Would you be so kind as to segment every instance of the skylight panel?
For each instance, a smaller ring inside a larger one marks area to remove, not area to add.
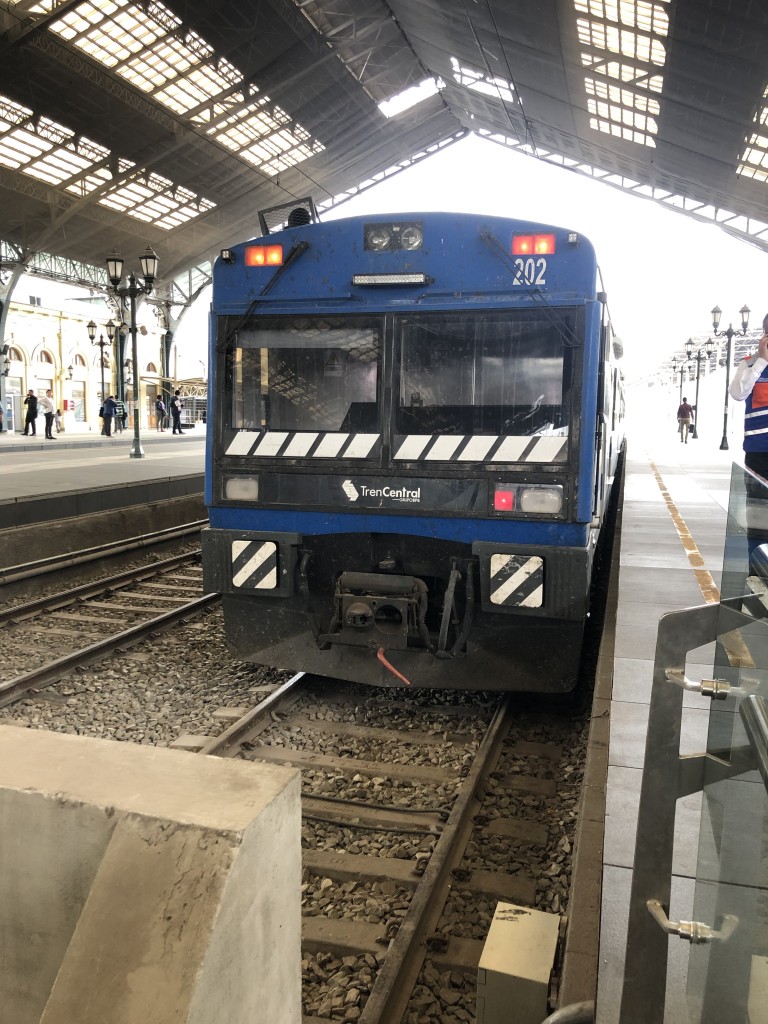
[[[438,92],[442,84],[432,78],[428,78],[404,90],[387,100],[383,101],[378,104],[379,109],[385,117],[390,118],[409,109]]]
[[[108,189],[99,201],[102,205],[161,227],[166,230],[192,219],[213,208],[215,204],[157,174],[139,175],[109,191],[114,161],[108,149],[45,117],[35,118],[32,111],[0,95],[0,164],[55,186],[60,185],[68,192],[78,196],[86,196],[99,189]],[[118,159],[116,173],[120,177],[130,173],[134,165],[126,159]]]
[[[214,203],[197,196],[189,190],[175,185],[158,173],[145,176],[138,176],[109,192],[99,200],[100,204],[144,222],[153,224],[167,230],[186,222],[215,207]]]
[[[581,58],[585,73],[585,88],[591,129],[634,143],[653,147],[658,130],[659,100],[651,98],[651,94],[660,95],[663,89],[663,76],[660,71],[652,72],[650,68],[663,69],[666,63],[666,38],[670,27],[666,0],[573,0],[577,19],[577,33],[583,48]]]
[[[248,98],[256,91],[254,85],[245,82],[241,71],[223,57],[217,56],[212,46],[196,32],[184,28],[179,17],[159,0],[83,0],[50,24],[50,30],[180,117],[205,109],[191,118],[196,125],[212,125],[207,134],[252,163],[266,159],[265,168],[272,168],[276,155],[273,151],[264,159],[253,147],[254,140],[262,139],[265,131],[275,132],[275,125],[265,129],[251,119],[254,115],[250,101],[240,107],[239,115],[230,114],[226,102],[219,109],[225,120],[220,125],[211,113],[211,103],[239,88]],[[280,140],[280,169],[296,164],[325,149],[303,127],[275,107],[275,121],[291,128]],[[507,84],[495,79],[485,85],[497,95]],[[283,150],[283,143],[296,146],[293,153]],[[270,103],[266,97],[261,97],[261,104]]]
[[[581,53],[582,66],[593,72],[604,75],[608,78],[624,83],[633,84],[643,89],[658,93],[662,92],[663,76],[659,74],[649,74],[647,70],[638,66],[611,60],[606,60],[593,54]]]
[[[310,133],[292,120],[279,106],[267,107],[267,97],[260,97],[255,101],[240,107],[208,129],[207,134],[267,174],[276,175],[281,171],[323,151],[324,147],[311,137]]]
[[[755,127],[748,138],[737,171],[738,175],[761,181],[768,181],[768,86],[763,93],[761,108],[755,116]]]
[[[488,75],[471,68],[461,65],[457,59],[452,57],[451,62],[454,80],[462,86],[508,103],[515,103],[514,87],[511,83],[500,77]]]

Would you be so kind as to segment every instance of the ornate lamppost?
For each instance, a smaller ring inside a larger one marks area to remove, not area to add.
[[[678,371],[677,359],[675,356],[672,361],[673,375],[679,373],[680,380],[679,385],[679,404],[682,404],[683,380],[687,365],[690,360],[687,360],[681,363]]]
[[[101,386],[101,402],[102,408],[107,396],[105,392],[104,359],[104,349],[107,345],[111,349],[115,334],[115,326],[111,319],[106,326],[109,341],[105,341],[102,334],[99,335],[98,341],[96,341],[96,334],[97,326],[92,319],[87,326],[88,335],[92,345],[97,345],[100,350]],[[102,435],[105,433],[105,426],[103,418],[101,431]]]
[[[695,404],[695,413],[691,437],[698,440],[698,433],[697,428],[699,420],[699,394],[700,368],[702,360],[706,359],[708,364],[714,346],[714,342],[710,337],[705,344],[706,354],[702,355],[702,349],[698,348],[695,358],[692,353],[694,342],[690,337],[685,345],[687,357],[689,361],[693,358],[696,362],[696,381]]]
[[[716,337],[725,336],[727,340],[724,411],[723,434],[719,450],[728,450],[727,429],[729,402],[730,369],[732,362],[732,340],[734,336],[747,336],[750,309],[745,304],[740,311],[742,322],[742,330],[733,330],[731,323],[724,333],[718,330],[722,312],[718,306],[714,307],[711,312],[714,333]]]
[[[107,259],[107,273],[115,294],[121,298],[127,297],[130,301],[130,329],[132,348],[133,383],[132,387],[134,436],[130,457],[143,458],[145,454],[141,446],[140,429],[139,384],[136,313],[136,299],[141,295],[147,295],[151,293],[157,271],[158,257],[148,245],[140,259],[144,284],[138,284],[133,272],[129,274],[128,285],[121,287],[124,261],[115,249]]]

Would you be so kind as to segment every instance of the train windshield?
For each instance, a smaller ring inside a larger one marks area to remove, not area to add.
[[[382,318],[308,318],[261,318],[237,333],[234,346],[228,350],[228,383],[231,390],[231,427],[238,429],[305,431],[374,431],[378,429],[377,391],[380,372],[382,337]]]
[[[526,435],[549,434],[567,435],[569,397],[575,340],[572,318],[560,311],[536,311],[408,316],[399,319],[399,386],[395,417],[396,433],[489,434]]]

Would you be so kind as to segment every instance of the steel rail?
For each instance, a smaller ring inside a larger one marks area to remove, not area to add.
[[[174,540],[197,533],[207,524],[209,520],[198,520],[180,527],[173,527],[158,531],[73,552],[66,556],[57,555],[27,563],[23,563],[0,569],[0,587],[70,568],[93,561],[150,547],[156,544]]]
[[[56,682],[76,668],[98,661],[110,653],[132,646],[159,631],[164,630],[188,617],[199,614],[207,607],[220,599],[220,594],[209,594],[96,643],[80,650],[66,655],[37,669],[4,683],[0,684],[0,708],[13,703],[31,689]]]
[[[253,726],[269,715],[281,702],[288,693],[295,690],[295,696],[300,695],[299,684],[306,679],[306,673],[298,672],[269,695],[255,707],[234,723],[218,736],[210,739],[203,747],[199,749],[198,753],[225,757],[231,748],[239,744]]]
[[[122,589],[190,561],[200,560],[200,552],[191,552],[155,562],[149,565],[124,571],[108,578],[90,582],[52,595],[0,610],[0,625],[7,623],[12,624],[46,610],[53,610],[113,590]]]
[[[426,953],[426,937],[428,930],[436,924],[432,919],[434,894],[448,879],[455,847],[463,829],[470,823],[478,784],[487,767],[497,756],[509,726],[511,699],[508,695],[499,706],[478,749],[477,754],[430,859],[389,950],[357,1024],[398,1024],[403,1018]]]

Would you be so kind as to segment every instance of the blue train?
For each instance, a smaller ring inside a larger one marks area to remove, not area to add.
[[[213,274],[206,488],[210,525],[203,533],[205,588],[221,592],[228,644],[240,659],[376,685],[565,692],[576,682],[595,554],[623,444],[620,345],[613,335],[592,244],[578,232],[494,216],[418,212],[319,222],[310,201],[262,218],[263,236],[221,252]]]

